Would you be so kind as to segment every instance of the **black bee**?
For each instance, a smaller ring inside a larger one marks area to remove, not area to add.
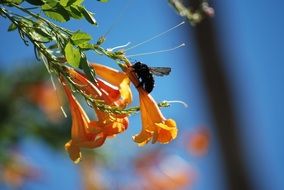
[[[139,86],[137,87],[142,86],[144,90],[148,92],[149,93],[153,90],[154,86],[154,79],[153,74],[159,76],[169,75],[170,71],[171,73],[171,68],[167,67],[148,67],[147,65],[140,62],[136,62],[136,63],[132,65],[132,67],[138,78],[140,82]]]

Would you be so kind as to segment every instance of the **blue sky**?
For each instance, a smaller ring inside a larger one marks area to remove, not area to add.
[[[241,0],[217,2],[215,9],[216,15],[213,19],[219,35],[219,39],[226,62],[224,66],[230,80],[231,89],[238,115],[239,127],[239,135],[245,152],[248,172],[259,190],[266,189],[280,190],[284,188],[284,183],[282,179],[284,175],[284,152],[282,146],[284,142],[284,131],[283,126],[284,118],[282,114],[284,103],[283,99],[284,95],[283,79],[284,43],[283,1],[261,1],[257,3],[250,1]],[[190,130],[199,125],[206,125],[212,132],[213,136],[208,155],[200,160],[185,155],[184,150],[172,150],[173,153],[181,156],[198,168],[200,176],[193,189],[200,190],[217,190],[226,189],[223,178],[222,169],[222,161],[219,157],[218,141],[215,137],[210,113],[207,109],[207,97],[206,90],[202,85],[191,25],[187,24],[159,38],[133,50],[129,54],[148,52],[174,47],[182,43],[186,43],[186,47],[168,53],[137,57],[133,58],[132,61],[139,60],[151,66],[163,66],[172,67],[172,72],[170,76],[156,79],[156,86],[152,94],[157,101],[168,100],[182,100],[190,105],[187,109],[176,103],[168,109],[163,110],[164,115],[175,119],[180,127],[180,134]],[[86,1],[85,5],[94,12],[99,25],[94,27],[83,21],[73,21],[62,25],[73,30],[84,30],[93,36],[94,41],[106,32],[125,8],[129,6],[107,37],[104,47],[112,47],[130,42],[136,44],[170,28],[183,20],[162,0],[147,2],[140,0],[130,2],[128,6],[124,1],[120,0],[102,4],[92,1]],[[44,145],[40,144],[35,146],[28,142],[24,147],[27,156],[37,164],[46,163],[45,168],[51,173],[47,183],[46,188],[56,189],[57,177],[64,176],[62,187],[70,189],[77,189],[78,185],[76,167],[62,156],[52,157],[54,153],[50,151],[38,153]],[[7,68],[15,64],[21,64],[21,60],[33,58],[33,48],[25,46],[16,32],[6,32],[9,23],[1,17],[0,38],[2,45],[0,53],[0,66]],[[139,131],[139,127],[132,126],[140,126],[139,115],[131,117],[131,126],[125,134],[106,144],[105,150],[121,149],[122,151],[113,152],[112,156],[116,158],[129,158],[141,150],[131,141],[131,136]],[[104,63],[108,65],[114,65],[111,60],[89,52],[88,56],[89,60]],[[35,188],[39,186],[29,186],[29,189]],[[66,171],[72,175],[66,176]],[[59,162],[61,167],[56,167]]]

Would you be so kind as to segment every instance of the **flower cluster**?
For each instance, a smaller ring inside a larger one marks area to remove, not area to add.
[[[176,138],[177,134],[177,129],[175,121],[172,119],[166,119],[162,114],[154,99],[140,86],[139,88],[139,81],[136,75],[133,71],[131,65],[124,66],[124,71],[119,71],[109,67],[99,64],[90,64],[90,68],[94,70],[96,74],[95,81],[91,82],[83,73],[72,68],[66,67],[65,71],[67,76],[61,76],[60,79],[69,102],[72,119],[71,136],[71,140],[65,144],[65,148],[69,154],[70,158],[77,164],[82,158],[80,148],[96,148],[103,145],[107,138],[113,137],[126,130],[129,124],[128,115],[130,114],[116,113],[102,109],[98,106],[97,102],[103,102],[104,105],[122,110],[132,102],[132,93],[130,88],[130,84],[133,83],[136,87],[139,93],[142,128],[141,132],[133,137],[133,139],[140,147],[152,140],[152,143],[158,142],[163,143],[167,143]],[[71,86],[83,94],[89,99],[94,100],[91,103],[96,115],[96,120],[90,120],[86,113],[72,92]]]

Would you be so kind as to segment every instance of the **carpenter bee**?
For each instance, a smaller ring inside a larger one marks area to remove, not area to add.
[[[132,67],[138,78],[140,82],[139,86],[137,87],[142,86],[145,91],[149,93],[153,90],[154,86],[154,79],[153,75],[160,76],[169,75],[170,71],[171,73],[171,68],[167,67],[148,67],[147,65],[140,62],[136,62],[136,63],[132,65]]]

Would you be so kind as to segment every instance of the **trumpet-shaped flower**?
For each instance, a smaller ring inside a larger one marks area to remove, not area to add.
[[[133,71],[130,64],[126,69],[126,73],[131,81],[136,87],[139,93],[140,104],[140,108],[142,124],[142,129],[140,133],[134,136],[133,135],[133,140],[140,146],[142,146],[149,142],[152,138],[152,143],[155,143],[157,141],[164,144],[168,143],[172,140],[176,138],[178,130],[176,126],[176,122],[172,119],[166,119],[162,114],[157,104],[150,94],[149,94],[139,85],[139,81]]]
[[[97,120],[91,122],[85,112],[68,87],[64,82],[62,78],[61,80],[65,91],[69,101],[72,119],[71,140],[67,143],[66,143],[65,147],[68,152],[71,159],[76,163],[80,162],[81,156],[80,148],[95,148],[101,146],[105,141],[107,137],[112,137],[121,132],[127,129],[128,125],[128,118],[124,115],[117,115],[103,112],[97,109],[96,104],[93,105],[95,111],[97,116]],[[72,81],[76,84],[78,89],[82,91],[87,95],[97,99],[102,100],[109,105],[116,106],[119,104],[115,101],[120,97],[120,94],[116,95],[119,90],[114,88],[110,85],[101,80],[98,80],[97,83],[92,83],[82,74],[71,68],[68,68],[67,72]]]
[[[90,122],[91,130],[96,130],[92,132],[102,132],[105,136],[109,137],[113,137],[117,134],[122,132],[126,130],[129,122],[127,117],[118,118],[107,113],[101,111],[97,109],[95,109],[97,118],[97,121],[94,121]]]
[[[177,134],[177,129],[175,121],[172,119],[166,119],[162,114],[157,104],[150,94],[149,94],[139,87],[138,89],[140,100],[140,108],[142,124],[142,131],[138,134],[133,137],[133,140],[140,146],[142,146],[149,142],[152,138],[152,143],[155,143],[157,141],[164,144],[168,143],[172,140],[176,138]]]
[[[95,148],[101,146],[104,142],[106,138],[105,134],[99,133],[90,133],[89,125],[90,121],[88,117],[83,109],[79,103],[73,95],[71,91],[66,85],[63,81],[62,83],[66,94],[67,95],[70,106],[70,110],[72,118],[71,136],[71,140],[65,144],[65,148],[68,152],[71,159],[76,163],[78,163],[81,159],[81,154],[80,149],[81,147],[88,148]]]
[[[117,86],[120,92],[122,99],[119,104],[123,107],[124,107],[132,102],[132,95],[130,87],[130,80],[125,72],[119,72],[119,71],[109,67],[99,64],[93,64],[89,65],[96,71],[96,74],[106,81],[115,86]]]

